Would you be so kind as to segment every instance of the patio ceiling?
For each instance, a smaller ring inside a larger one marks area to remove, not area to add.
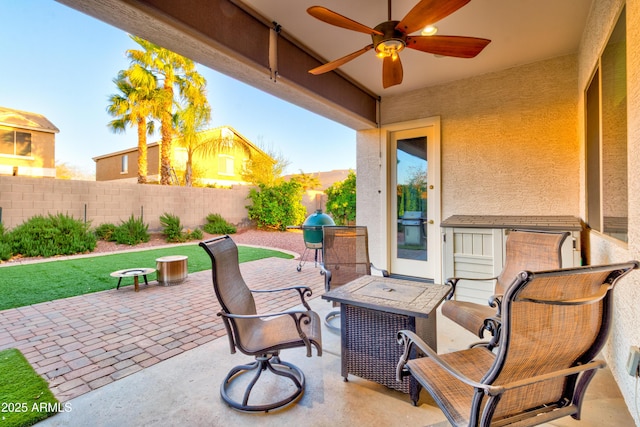
[[[492,72],[575,52],[578,48],[592,0],[474,0],[438,23],[439,35],[459,35],[487,38],[493,41],[474,59],[464,59],[442,57],[407,49],[400,54],[405,74],[402,84],[382,89],[382,62],[372,52],[368,52],[346,64],[337,71],[318,76],[307,74],[308,69],[358,50],[372,42],[368,35],[340,28],[321,22],[307,14],[306,9],[314,5],[321,5],[370,27],[387,20],[387,1],[380,0],[231,0],[105,0],[98,2],[83,0],[57,0],[63,3],[131,33],[135,34],[189,57],[203,64],[267,92],[356,129],[371,127],[376,121],[376,99],[391,95],[401,95],[421,88]],[[269,67],[269,36],[274,21],[282,28],[278,41],[277,77],[275,81]],[[392,19],[399,20],[416,4],[418,0],[393,0],[392,5]]]

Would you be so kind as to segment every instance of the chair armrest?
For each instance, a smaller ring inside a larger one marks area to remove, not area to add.
[[[280,288],[276,289],[256,290],[251,290],[252,293],[271,293],[276,292],[293,290],[297,291],[300,297],[302,303],[307,310],[311,310],[310,307],[305,299],[305,297],[309,298],[312,294],[312,290],[308,287],[304,286],[291,286],[293,287]]]
[[[372,270],[375,270],[381,273],[383,277],[388,277],[390,276],[389,272],[385,269],[381,269],[376,267],[373,263],[370,263],[370,266]]]
[[[594,360],[585,364],[563,369],[545,374],[531,377],[498,386],[492,386],[489,395],[495,395],[503,393],[506,391],[549,380],[555,378],[578,374],[585,371],[591,371],[606,367],[606,362],[602,360]]]
[[[500,318],[501,316],[501,311],[503,294],[496,294],[491,296],[488,300],[488,305],[493,308],[496,308],[496,317]]]
[[[405,348],[397,366],[396,373],[397,380],[401,381],[404,376],[409,375],[405,368],[411,352],[412,346],[416,346],[443,369],[460,381],[474,388],[483,390],[486,395],[491,396],[498,396],[506,391],[561,377],[578,374],[585,371],[593,371],[605,367],[606,363],[601,360],[595,360],[585,364],[523,379],[498,386],[479,383],[467,377],[448,363],[442,360],[435,351],[428,346],[424,341],[413,332],[406,330],[402,330],[398,332],[398,344],[404,344]]]
[[[497,277],[483,278],[477,278],[457,277],[453,277],[446,279],[445,284],[451,287],[451,290],[444,299],[451,300],[455,293],[457,284],[461,280],[474,281],[478,281],[497,280]]]

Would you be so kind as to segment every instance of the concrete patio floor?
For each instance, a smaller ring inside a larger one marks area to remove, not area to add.
[[[340,375],[340,336],[323,329],[323,356],[307,358],[302,348],[284,351],[281,358],[300,367],[306,374],[306,392],[296,405],[266,414],[247,414],[230,409],[219,398],[220,383],[231,367],[251,360],[240,353],[231,356],[223,324],[216,315],[218,306],[212,291],[210,270],[193,274],[181,285],[164,287],[152,282],[135,293],[132,286],[0,312],[0,323],[7,328],[0,332],[0,349],[16,347],[22,351],[35,369],[49,381],[53,392],[61,402],[68,402],[69,411],[60,413],[38,424],[42,426],[242,425],[261,426],[300,424],[315,426],[336,425],[374,425],[397,426],[420,425],[443,426],[450,425],[424,390],[417,408],[412,405],[406,395],[351,375],[346,383]],[[323,278],[312,264],[307,264],[300,273],[296,271],[297,261],[270,258],[240,265],[243,275],[251,288],[272,288],[301,283],[313,289],[312,308],[323,315],[333,307],[319,297],[323,291]],[[610,372],[605,369],[597,374],[588,392],[581,422],[568,418],[547,424],[557,426],[621,426],[634,425]],[[440,353],[462,348],[475,339],[471,335],[438,315],[438,342]],[[297,305],[297,296],[280,300],[257,299],[259,311],[274,311]]]

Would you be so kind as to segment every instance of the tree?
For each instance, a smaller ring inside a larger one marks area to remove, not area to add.
[[[179,111],[176,115],[180,137],[177,141],[178,145],[186,149],[187,153],[187,157],[185,173],[185,186],[191,187],[193,179],[193,157],[196,151],[202,151],[204,156],[213,151],[218,151],[220,144],[219,138],[207,139],[203,138],[202,129],[209,123],[210,119],[211,110],[203,91],[201,90],[196,98],[187,104],[187,106]],[[204,78],[202,84],[204,87]]]
[[[321,183],[318,177],[311,174],[307,174],[300,170],[300,174],[293,176],[292,179],[299,183],[302,187],[303,191],[313,190],[321,186]]]
[[[70,164],[66,162],[60,162],[56,161],[55,167],[56,171],[56,179],[67,180],[84,180],[91,181],[95,180],[95,176],[90,173],[86,172],[82,170],[78,167]]]
[[[244,181],[257,185],[263,184],[267,186],[272,186],[280,184],[282,180],[282,176],[286,167],[291,163],[281,152],[277,152],[273,147],[265,147],[264,144],[258,144],[264,154],[259,153],[255,155],[249,160],[247,168],[243,171],[242,176]]]
[[[160,99],[160,106],[158,117],[161,123],[161,150],[160,183],[164,185],[170,184],[170,174],[172,167],[172,141],[174,134],[174,104],[179,111],[185,100],[194,102],[194,108],[204,108],[204,104],[208,106],[204,92],[205,79],[195,70],[195,64],[191,60],[136,36],[129,36],[144,49],[143,50],[129,49],[126,54],[133,64],[137,64],[155,76],[164,94]],[[175,89],[177,89],[178,100],[174,101]]]
[[[332,216],[337,225],[345,225],[356,220],[356,176],[354,172],[350,171],[346,179],[340,182],[335,183],[326,189],[327,199],[326,207],[328,213]]]
[[[160,107],[163,103],[163,93],[158,90],[156,77],[138,64],[134,64],[127,70],[119,71],[117,78],[113,80],[119,92],[110,96],[107,111],[110,115],[117,118],[108,123],[108,127],[114,132],[125,132],[127,126],[136,126],[138,135],[138,183],[146,183],[147,175],[147,135],[153,134],[154,130],[153,117],[157,115]]]

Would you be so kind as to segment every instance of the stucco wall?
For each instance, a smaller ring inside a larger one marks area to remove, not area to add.
[[[130,182],[137,183],[138,169],[138,152],[137,148],[131,148],[133,149],[120,151],[111,155],[100,158],[96,160],[96,181],[104,181],[126,179]],[[160,156],[159,144],[149,144],[147,151],[147,176],[150,181],[154,176],[157,181],[159,160]],[[128,173],[121,173],[122,159],[123,155],[128,155]]]
[[[356,195],[356,224],[368,226],[369,248],[370,261],[378,268],[389,269],[387,256],[388,246],[387,226],[386,222],[387,216],[387,182],[388,178],[387,169],[387,140],[385,131],[375,129],[363,131],[358,131],[356,136],[357,162]]]
[[[143,216],[144,222],[149,224],[150,230],[161,230],[159,218],[165,212],[177,215],[186,229],[204,225],[206,216],[210,213],[219,213],[229,222],[237,224],[247,221],[248,186],[240,186],[229,189],[193,188],[152,185],[141,185],[128,183],[58,180],[46,180],[34,178],[12,177],[0,177],[0,206],[2,210],[2,221],[6,228],[13,228],[32,216],[63,213],[82,219],[86,218],[94,226],[104,223],[118,224],[132,215],[136,217]]]
[[[456,214],[511,215],[579,215],[580,162],[577,132],[577,57],[570,55],[421,90],[400,96],[382,98],[381,104],[382,130],[364,130],[357,133],[357,168],[358,172],[357,205],[357,223],[370,226],[370,256],[375,264],[385,266],[387,261],[387,128],[398,123],[413,122],[439,116],[441,129],[441,219]]]
[[[589,235],[591,263],[596,264],[640,259],[640,175],[634,172],[640,168],[640,49],[640,2],[630,0],[626,5],[627,33],[627,78],[628,186],[629,244],[624,244],[593,231]],[[640,272],[634,272],[618,284],[614,296],[614,319],[612,333],[603,353],[620,388],[636,424],[640,426],[640,419],[636,410],[636,380],[627,374],[625,367],[630,345],[640,345]],[[584,127],[584,119],[581,113],[584,109],[584,98],[582,94],[589,82],[600,55],[615,24],[621,9],[625,2],[621,0],[595,0],[589,19],[579,52],[579,66],[578,89],[580,97],[578,116],[581,131]],[[581,157],[584,157],[584,132],[580,131]],[[583,161],[581,168],[583,175],[585,170]],[[584,212],[584,195],[581,204]]]
[[[441,116],[442,219],[454,214],[517,215],[577,215],[579,211],[579,152],[577,140],[577,119],[575,114],[578,98],[575,90],[577,82],[577,58],[570,55],[417,91],[407,95],[382,98],[382,119],[385,124],[435,116]]]
[[[442,219],[454,214],[484,214],[573,215],[585,218],[584,93],[608,37],[625,2],[621,0],[594,0],[579,51],[575,54],[422,90],[398,97],[384,97],[381,102],[382,125],[437,116],[441,117]],[[590,262],[596,264],[640,259],[640,175],[634,171],[640,170],[640,26],[640,2],[627,2],[627,67],[628,187],[629,245],[592,231],[588,235]],[[370,225],[370,249],[373,261],[385,258],[386,224],[386,133],[367,129],[357,134],[358,206],[358,224]],[[630,345],[640,345],[640,272],[634,272],[618,284],[615,292],[612,333],[603,353],[637,424],[640,420],[635,410],[636,380],[626,373],[625,366]]]

